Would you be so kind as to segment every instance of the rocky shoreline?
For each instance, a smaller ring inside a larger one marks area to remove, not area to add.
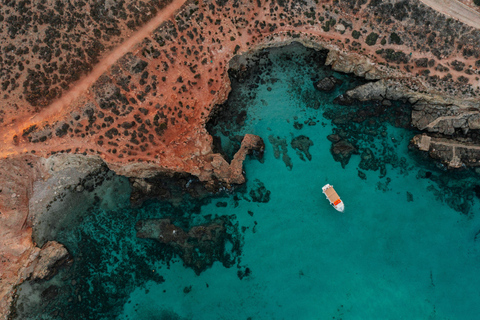
[[[374,79],[379,81],[371,82],[347,92],[348,98],[362,101],[371,100],[387,101],[394,100],[406,100],[414,104],[412,115],[412,125],[421,130],[443,134],[443,138],[433,138],[424,134],[413,139],[412,144],[422,151],[427,151],[432,158],[448,163],[449,167],[456,168],[463,166],[478,166],[477,160],[480,155],[479,146],[456,138],[454,147],[451,139],[444,138],[461,130],[465,133],[478,131],[480,114],[474,101],[460,101],[454,98],[425,94],[406,87],[404,78],[394,79],[402,74],[386,69],[380,68],[366,58],[356,55],[349,55],[326,45],[329,49],[327,64],[337,71],[352,73],[370,80]],[[52,275],[59,262],[67,260],[68,254],[62,245],[54,242],[48,242],[40,249],[31,242],[31,229],[37,216],[46,208],[46,203],[56,200],[63,188],[85,188],[77,183],[106,165],[101,158],[81,155],[60,154],[46,159],[38,157],[27,157],[23,160],[38,171],[29,174],[33,188],[29,193],[22,196],[29,205],[21,211],[9,201],[4,201],[2,212],[9,207],[14,211],[13,215],[23,214],[26,222],[22,228],[30,231],[22,236],[24,254],[18,256],[14,264],[8,262],[8,269],[21,268],[11,271],[18,275],[14,277],[4,273],[2,279],[9,278],[14,281],[2,283],[2,302],[0,310],[7,310],[14,296],[15,286],[27,279],[41,279]],[[262,140],[255,136],[247,135],[242,142],[242,146],[230,164],[218,154],[209,155],[205,158],[207,165],[195,173],[211,192],[243,182],[242,163],[246,155],[254,150],[261,153],[265,147]],[[129,176],[134,187],[134,196],[138,202],[143,198],[149,198],[161,195],[161,191],[155,190],[155,186],[145,181],[150,177],[167,172],[153,164],[136,163],[121,167],[107,163],[117,174]],[[17,199],[18,185],[12,185],[8,191],[4,189],[1,195]],[[272,42],[253,50],[260,50],[267,47],[286,45],[297,40]],[[228,81],[224,87],[224,93],[217,102],[225,100],[230,89]],[[325,48],[318,44],[307,41],[298,41],[307,46]],[[241,68],[240,60],[233,60],[229,68]],[[6,219],[14,219],[11,215]],[[2,253],[3,258],[8,253]]]
[[[426,129],[430,132],[438,132],[446,135],[455,133],[455,129],[472,132],[478,129],[479,112],[475,107],[475,101],[458,101],[453,98],[420,94],[402,84],[404,79],[395,80],[391,77],[400,75],[395,72],[393,76],[390,70],[380,68],[366,58],[356,55],[349,55],[329,47],[327,62],[336,71],[352,73],[370,80],[387,79],[371,82],[347,92],[349,98],[362,101],[369,100],[407,100],[414,103],[412,115],[412,124],[420,130]],[[37,170],[36,174],[29,174],[33,188],[23,201],[30,204],[23,212],[14,207],[15,215],[23,214],[28,224],[22,227],[31,230],[36,219],[51,201],[55,201],[63,188],[85,188],[77,183],[106,165],[100,157],[63,154],[46,159],[35,157],[28,157]],[[31,242],[31,233],[27,233],[22,236],[25,251],[14,264],[9,263],[7,268],[16,269],[16,265],[21,269],[12,271],[17,274],[9,283],[2,282],[2,298],[1,310],[7,310],[14,294],[14,287],[26,279],[40,279],[49,275],[59,261],[65,260],[68,254],[61,244],[48,242],[40,249]],[[209,166],[198,168],[197,177],[212,191],[244,182],[242,171],[242,163],[246,155],[254,150],[262,153],[265,145],[257,136],[247,135],[242,142],[242,146],[229,165],[218,153],[205,158]],[[412,139],[412,143],[422,151],[429,151],[432,158],[449,163],[450,167],[459,167],[463,165],[474,166],[479,164],[471,159],[478,159],[480,152],[475,152],[479,146],[456,141],[458,150],[463,150],[458,157],[448,149],[453,147],[447,138],[430,138],[430,143],[426,145],[426,133],[419,138]],[[154,165],[142,163],[135,163],[125,166],[108,165],[118,174],[131,177],[134,188],[134,196],[138,203],[144,197],[150,198],[162,193],[145,180],[160,173],[166,174],[164,170]],[[17,199],[18,186],[13,185],[10,190],[3,190],[1,195]],[[267,47],[288,45],[293,40],[273,42],[253,50],[260,50]],[[217,102],[225,100],[230,89],[227,82],[221,98]],[[240,60],[233,60],[229,68],[241,68]],[[319,44],[313,44],[308,41],[299,41],[305,45],[323,49]],[[441,117],[456,117],[457,121],[445,121]],[[4,201],[4,206],[13,207],[8,201]],[[35,184],[40,174],[44,178]],[[9,278],[8,274],[4,273],[2,279]]]
[[[401,81],[394,81],[390,79],[385,79],[358,87],[346,93],[350,98],[362,101],[373,100],[383,101],[396,100],[404,100],[412,103],[411,126],[423,132],[411,141],[412,146],[423,152],[428,152],[431,158],[441,162],[450,168],[473,167],[478,166],[480,142],[480,102],[472,99],[463,99],[435,94],[427,94],[410,89]]]

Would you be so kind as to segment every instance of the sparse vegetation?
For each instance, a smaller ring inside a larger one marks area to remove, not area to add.
[[[377,33],[373,32],[371,32],[367,37],[365,41],[369,46],[371,46],[375,45],[377,40],[379,36]]]
[[[393,32],[390,35],[389,42],[394,44],[403,44],[402,40],[401,39],[397,33]]]

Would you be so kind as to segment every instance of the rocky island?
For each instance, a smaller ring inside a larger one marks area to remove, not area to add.
[[[199,183],[212,193],[229,189],[245,182],[242,164],[248,153],[263,153],[265,146],[261,138],[252,134],[242,137],[240,148],[231,161],[215,150],[213,139],[206,127],[230,93],[230,74],[240,77],[253,53],[272,47],[279,47],[295,42],[325,53],[327,65],[340,72],[353,74],[368,81],[339,97],[345,105],[355,101],[378,100],[387,109],[395,99],[412,104],[410,126],[420,133],[411,141],[411,146],[451,168],[480,167],[480,45],[480,29],[428,6],[430,1],[388,1],[366,0],[330,1],[233,0],[183,1],[146,1],[128,0],[117,4],[106,1],[70,1],[45,4],[32,1],[13,1],[0,8],[0,71],[1,92],[0,124],[0,319],[7,319],[17,285],[28,279],[43,279],[53,276],[58,266],[73,259],[61,243],[49,242],[41,245],[32,238],[32,230],[49,204],[64,191],[85,188],[81,180],[108,169],[129,178],[133,189],[154,198],[148,179],[183,175]],[[224,231],[223,220],[211,226],[183,231],[166,220],[149,222],[166,230],[178,230],[181,241],[176,244],[189,258],[195,249],[186,239],[216,240],[214,230]],[[308,148],[313,142],[301,135],[294,146],[311,159]],[[326,78],[315,83],[320,90],[332,91],[337,83],[336,78]],[[141,222],[138,226],[140,237],[159,238],[158,231],[148,230]],[[343,152],[352,153],[355,148],[343,140],[334,158]],[[196,233],[206,227],[209,233],[203,238]],[[332,143],[340,143],[338,137],[331,137]],[[208,251],[200,241],[201,251]],[[198,263],[190,258],[190,264]]]

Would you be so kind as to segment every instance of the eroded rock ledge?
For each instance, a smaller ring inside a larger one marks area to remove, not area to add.
[[[427,151],[432,158],[446,164],[449,168],[472,167],[477,167],[480,159],[480,141],[478,133],[480,126],[480,102],[476,99],[461,99],[440,95],[421,93],[421,86],[410,88],[400,79],[384,79],[379,81],[365,84],[347,92],[348,97],[364,101],[373,99],[378,101],[395,100],[406,100],[413,104],[411,119],[411,125],[419,130],[429,132],[416,136],[410,143],[420,151]]]
[[[101,158],[88,156],[63,154],[53,156],[47,159],[33,156],[25,156],[12,159],[6,159],[0,160],[0,242],[0,316],[6,317],[17,285],[27,279],[38,280],[47,279],[54,275],[58,267],[71,259],[67,249],[60,243],[39,238],[34,241],[33,236],[33,229],[56,199],[69,190],[88,187],[84,182],[87,177],[107,169]]]
[[[474,167],[480,167],[480,145],[472,143],[468,138],[452,138],[448,139],[439,137],[432,137],[425,134],[417,135],[412,139],[411,144],[419,150],[422,151],[428,152],[429,156],[445,164],[449,168]]]

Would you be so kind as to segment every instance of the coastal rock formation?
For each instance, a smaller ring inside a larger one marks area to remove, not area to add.
[[[461,129],[464,134],[468,133],[469,130],[476,130],[480,129],[480,107],[476,108],[472,107],[468,108],[464,108],[454,105],[439,105],[418,103],[413,106],[412,115],[412,125],[421,130],[425,130],[429,132],[436,132],[447,135],[453,135],[457,129]]]
[[[315,88],[321,91],[328,92],[330,92],[334,90],[337,85],[341,85],[342,81],[338,79],[333,76],[329,76],[322,79],[321,79],[314,84]]]
[[[228,223],[225,219],[219,218],[207,224],[192,227],[188,232],[173,224],[170,219],[156,219],[140,220],[136,225],[137,237],[157,240],[161,243],[173,247],[182,259],[185,265],[193,269],[198,275],[216,261],[220,261],[227,266],[231,266],[232,262],[238,254],[238,245],[232,234],[227,231],[227,227]],[[231,252],[225,252],[225,245],[229,240],[234,246]]]
[[[376,100],[381,101],[385,99],[394,100],[402,100],[407,99],[412,103],[417,101],[418,99],[416,91],[408,89],[407,87],[397,80],[384,79],[374,82],[370,82],[350,90],[346,94],[351,98],[356,99],[361,101]]]
[[[411,125],[422,131],[439,134],[443,136],[431,137],[425,134],[416,136],[411,144],[421,151],[428,151],[431,158],[439,160],[450,168],[458,168],[464,166],[476,166],[480,158],[478,139],[473,141],[468,136],[469,131],[480,129],[480,103],[473,99],[457,99],[459,98],[427,94],[418,91],[420,87],[416,87],[414,91],[396,80],[382,80],[365,84],[347,92],[350,98],[365,101],[372,99],[381,101],[390,100],[407,100],[412,104]],[[464,136],[459,135],[451,137],[460,131]]]
[[[36,246],[32,238],[33,227],[44,211],[48,210],[48,204],[69,186],[77,186],[79,182],[104,164],[99,158],[80,155],[58,155],[45,159],[34,156],[25,156],[12,159],[4,159],[0,160],[0,273],[1,282],[0,289],[0,310],[4,315],[9,307],[14,291],[14,287],[29,277],[41,279],[49,276],[55,269],[58,263],[67,257],[66,249],[60,244],[55,242],[41,243],[42,249]]]
[[[32,266],[33,270],[31,276],[31,280],[47,280],[54,276],[57,272],[57,268],[59,267],[69,259],[69,254],[66,248],[61,244],[55,241],[49,241],[43,246],[39,252],[38,257],[32,262]]]
[[[450,168],[471,167],[480,167],[480,147],[478,144],[474,144],[467,139],[463,139],[457,138],[453,139],[437,138],[431,137],[426,134],[421,134],[415,136],[411,141],[411,146],[421,151],[428,152],[430,157],[441,162]]]
[[[348,73],[352,73],[360,77],[363,77],[369,80],[375,80],[392,74],[392,71],[377,65],[366,57],[358,54],[353,53],[348,53],[338,50],[330,50],[326,61],[326,65],[332,66],[332,69],[339,72]]]
[[[228,168],[223,176],[228,176],[228,178],[224,180],[229,184],[241,184],[245,182],[245,178],[243,174],[243,162],[248,154],[255,153],[257,157],[261,159],[263,155],[265,149],[265,145],[262,138],[258,136],[250,134],[246,134],[243,139],[240,148],[235,155]]]

